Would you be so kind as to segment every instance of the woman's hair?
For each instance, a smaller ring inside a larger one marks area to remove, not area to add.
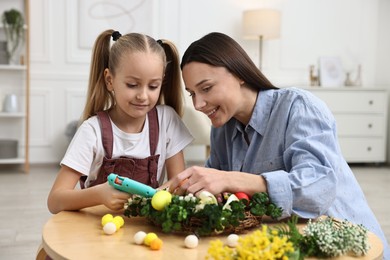
[[[215,32],[206,35],[191,44],[184,53],[181,63],[181,70],[187,64],[191,62],[199,62],[218,67],[225,67],[230,72],[242,80],[251,88],[256,90],[277,89],[261,72],[256,66],[241,46],[232,38],[224,34]]]
[[[118,31],[110,30],[106,30],[99,35],[95,42],[92,55],[86,104],[84,110],[82,119],[83,121],[96,114],[97,112],[110,109],[115,105],[114,95],[106,87],[104,75],[104,71],[107,67],[114,76],[121,60],[127,52],[151,52],[159,55],[163,61],[164,66],[164,76],[161,88],[160,96],[157,104],[163,104],[171,106],[181,117],[183,106],[183,95],[180,77],[179,56],[178,52],[175,46],[172,42],[165,40],[156,40],[147,35],[136,33],[130,33],[122,36]],[[111,45],[111,36],[115,41]]]

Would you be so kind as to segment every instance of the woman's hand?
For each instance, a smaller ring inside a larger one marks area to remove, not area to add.
[[[124,204],[127,202],[130,197],[130,194],[118,190],[113,187],[107,182],[104,183],[99,185],[99,194],[101,199],[101,203],[103,204],[110,209],[116,211],[120,210],[124,208]]]
[[[170,182],[169,191],[174,194],[181,195],[188,193],[193,193],[194,195],[204,190],[216,195],[226,192],[232,193],[243,192],[251,196],[257,192],[267,192],[266,180],[260,175],[234,171],[224,171],[197,166],[193,166],[188,168],[169,181]]]
[[[188,193],[196,194],[204,190],[211,192],[213,194],[218,194],[223,192],[227,190],[229,186],[229,180],[227,174],[224,174],[225,172],[214,169],[197,166],[193,166],[188,168],[170,180],[170,184],[169,188],[170,192],[175,194],[182,195]]]

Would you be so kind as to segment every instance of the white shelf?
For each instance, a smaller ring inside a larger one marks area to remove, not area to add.
[[[25,30],[29,27],[25,24],[23,26],[24,31]],[[3,24],[0,24],[0,29],[3,29],[4,28]]]
[[[0,112],[0,118],[24,118],[26,116],[25,113],[19,113],[21,112],[14,113],[4,112]]]
[[[4,64],[0,64],[0,70],[19,70],[24,71],[28,68],[27,67],[26,65],[14,65]]]
[[[8,158],[4,159],[0,159],[0,164],[21,164],[25,162],[25,158]]]
[[[24,32],[24,38],[20,47],[15,55],[20,56],[20,62],[16,59],[16,63],[6,64],[0,64],[0,76],[1,80],[0,85],[0,92],[3,94],[9,92],[9,86],[16,87],[18,93],[14,93],[19,97],[20,107],[21,109],[16,113],[2,111],[2,107],[0,107],[0,138],[9,137],[18,141],[18,153],[16,157],[12,158],[0,158],[0,164],[20,164],[24,166],[24,172],[29,172],[29,128],[30,80],[30,51],[29,47],[30,43],[29,30],[29,22],[30,4],[31,0],[12,0],[2,1],[0,0],[0,10],[5,10],[10,8],[6,2],[13,2],[13,6],[23,14],[25,23],[23,26]],[[4,39],[5,37],[4,33],[5,28],[0,21],[0,36]]]

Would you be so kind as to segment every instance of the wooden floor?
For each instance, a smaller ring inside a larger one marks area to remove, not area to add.
[[[36,165],[31,167],[31,172],[27,174],[21,172],[17,169],[10,169],[0,168],[0,255],[0,259],[9,259],[26,260],[34,259],[37,249],[41,241],[41,231],[44,224],[51,216],[47,209],[46,202],[47,195],[58,170],[58,166]],[[353,170],[363,190],[372,209],[376,215],[389,241],[390,241],[390,208],[389,204],[390,196],[390,167],[353,166]]]

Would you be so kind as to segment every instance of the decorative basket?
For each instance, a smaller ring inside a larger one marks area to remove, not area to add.
[[[236,200],[227,202],[215,203],[204,203],[199,199],[190,194],[184,197],[182,196],[173,195],[170,204],[160,211],[153,209],[151,202],[151,198],[146,198],[135,196],[125,205],[124,215],[128,217],[146,217],[152,224],[161,228],[163,232],[171,233],[195,234],[198,236],[205,236],[232,233],[244,233],[249,229],[261,225],[264,214],[276,219],[281,216],[281,209],[270,202],[266,193],[259,193],[254,195],[249,203],[245,200]]]

